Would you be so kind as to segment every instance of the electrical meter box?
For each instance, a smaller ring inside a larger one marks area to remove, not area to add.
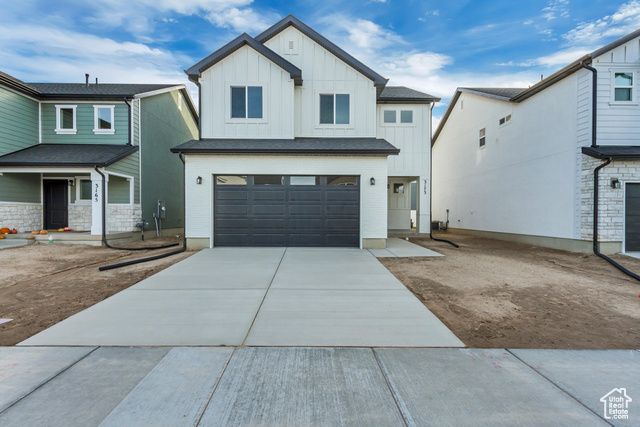
[[[157,205],[157,211],[155,215],[157,218],[164,219],[165,217],[166,211],[165,202],[160,200],[158,200]]]

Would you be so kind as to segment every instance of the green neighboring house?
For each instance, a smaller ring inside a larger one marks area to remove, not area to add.
[[[87,231],[94,235],[102,235],[102,184],[104,175],[106,195],[106,226],[108,234],[137,231],[141,218],[153,226],[159,200],[164,202],[163,229],[184,229],[183,188],[183,163],[168,150],[176,144],[198,138],[197,112],[184,85],[156,84],[92,84],[81,84],[55,83],[25,83],[0,71],[0,227],[16,228],[20,232],[68,227],[75,231]]]

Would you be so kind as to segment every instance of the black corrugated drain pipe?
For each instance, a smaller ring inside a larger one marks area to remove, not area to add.
[[[599,251],[598,232],[599,188],[598,181],[599,183],[599,171],[608,165],[612,162],[612,158],[611,157],[594,169],[594,193],[593,234],[593,250],[594,254],[602,258],[624,273],[640,282],[640,276],[630,271]]]
[[[101,175],[102,179],[102,201],[101,205],[102,213],[102,243],[107,247],[111,249],[126,250],[134,251],[139,250],[145,250],[162,249],[170,247],[178,246],[180,243],[172,243],[167,245],[146,247],[129,248],[121,247],[116,247],[109,244],[106,237],[106,196],[105,185],[106,181],[105,176],[99,169],[98,166],[93,167],[97,173]]]
[[[183,245],[180,249],[163,254],[130,261],[99,267],[99,271],[103,271],[127,266],[159,259],[171,256],[186,251],[187,247],[186,234],[186,223],[183,235]],[[183,175],[186,179],[186,170],[184,158],[181,152],[179,156],[183,164]],[[157,249],[179,245],[176,243],[174,244],[150,248],[143,248],[146,249]],[[185,208],[184,212],[186,213],[186,191],[183,197],[183,203]],[[103,207],[104,205],[104,174],[103,176]],[[104,235],[104,215],[103,217],[103,237]],[[118,250],[122,248],[114,248]],[[184,182],[187,183],[185,178]]]

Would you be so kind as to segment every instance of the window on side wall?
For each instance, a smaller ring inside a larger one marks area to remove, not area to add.
[[[499,126],[501,127],[506,125],[510,123],[511,121],[511,114],[509,114],[499,119]]]
[[[58,134],[77,134],[76,119],[76,105],[55,105],[56,111],[56,125],[55,132]]]
[[[633,86],[634,88],[633,79],[633,72],[620,72],[614,74],[614,101],[619,102],[628,102],[633,101]]]
[[[486,144],[486,128],[483,128],[479,130],[479,147],[481,148],[485,146]]]
[[[78,201],[83,201],[87,202],[92,200],[92,183],[90,179],[78,179],[78,187],[76,196]]]
[[[402,110],[400,114],[400,123],[405,124],[409,124],[413,123],[413,111],[411,110]]]
[[[263,119],[263,88],[260,86],[231,86],[231,119]]]
[[[396,113],[398,113],[394,110],[385,110],[383,114],[383,119],[384,123],[391,124],[395,124],[396,122]]]
[[[95,134],[115,134],[114,114],[115,106],[111,105],[94,105],[94,128],[93,130]]]
[[[350,124],[350,94],[320,94],[320,124]]]

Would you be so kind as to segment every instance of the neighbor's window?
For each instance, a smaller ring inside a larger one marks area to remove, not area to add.
[[[239,87],[231,87],[231,118],[236,118],[263,119],[263,88],[260,86],[243,86]]]
[[[484,147],[486,143],[486,128],[483,128],[479,130],[479,145],[480,147]]]
[[[111,105],[94,105],[94,127],[93,132],[99,134],[111,134],[115,133],[114,122],[114,112],[115,106]]]
[[[74,134],[77,132],[76,127],[76,105],[56,105],[56,127],[55,132],[59,134]]]
[[[409,110],[405,111],[401,111],[400,120],[401,124],[402,123],[408,124],[413,123],[413,111]]]
[[[633,99],[632,88],[633,90],[633,73],[615,73],[614,84],[615,88],[615,101],[632,101]]]
[[[384,113],[384,123],[396,123],[396,111],[394,110],[385,110]]]
[[[320,94],[320,124],[349,124],[350,108],[350,94]]]
[[[292,186],[305,185],[320,185],[320,181],[319,177],[313,176],[290,176],[290,185]]]
[[[283,185],[284,180],[282,175],[255,175],[254,178],[254,185]]]
[[[85,179],[80,179],[79,182],[79,186],[78,199],[81,200],[91,200],[92,198],[92,189],[91,180]]]
[[[327,185],[341,185],[346,186],[353,185],[357,185],[357,176],[327,176]]]
[[[247,185],[247,176],[239,176],[221,175],[217,175],[216,178],[216,185]]]
[[[511,114],[507,115],[506,116],[499,119],[499,126],[502,126],[507,124],[510,123],[511,119]]]

